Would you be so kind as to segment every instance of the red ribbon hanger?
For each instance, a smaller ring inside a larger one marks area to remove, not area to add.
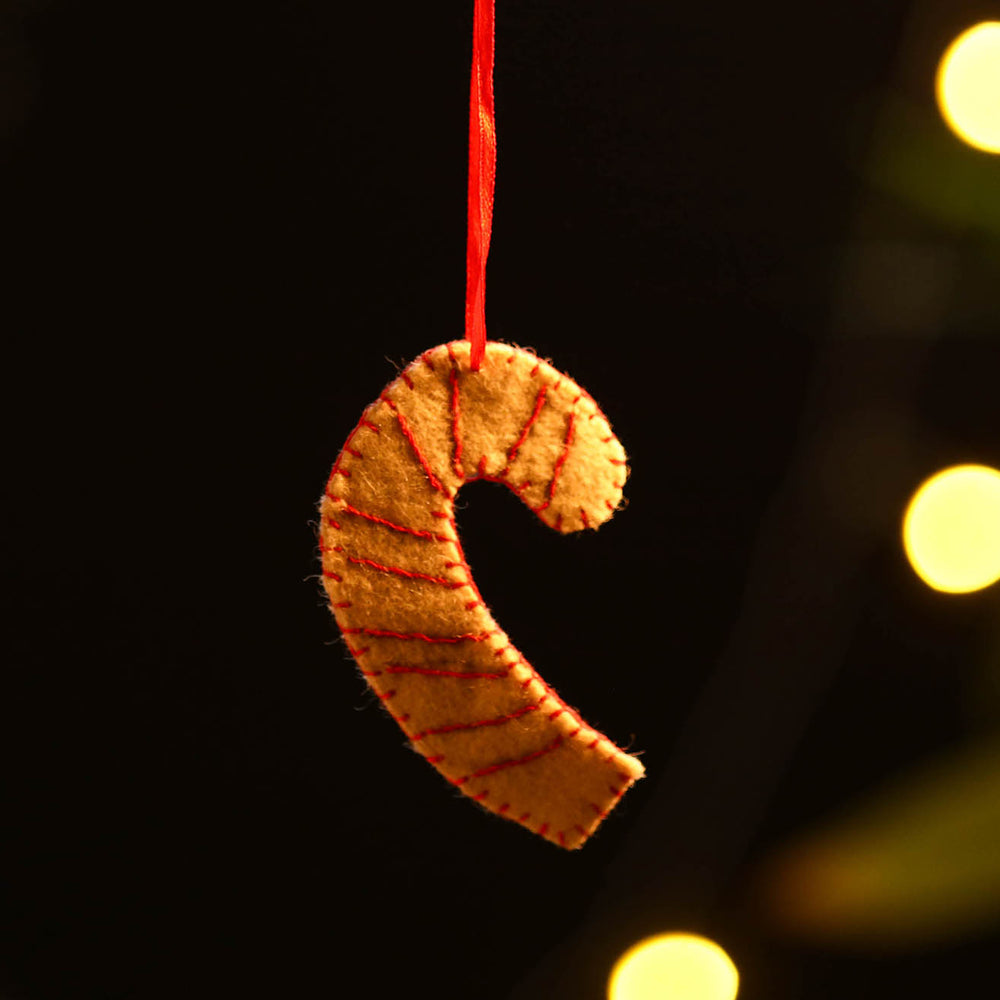
[[[496,141],[493,80],[495,37],[495,0],[475,0],[470,103],[468,211],[467,274],[465,317],[466,337],[471,345],[471,368],[478,372],[484,358],[486,338],[485,311],[485,273],[491,235],[496,167]]]

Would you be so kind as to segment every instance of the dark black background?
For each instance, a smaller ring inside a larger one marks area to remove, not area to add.
[[[743,970],[742,1000],[951,995],[994,966],[996,935],[896,953],[826,949],[788,939],[761,914],[755,873],[764,857],[867,790],[995,723],[1000,700],[980,664],[998,615],[996,591],[943,600],[912,576],[896,538],[904,500],[923,477],[953,461],[1000,465],[997,161],[960,145],[935,117],[932,70],[945,43],[996,6],[961,2],[655,4],[500,0],[497,33],[498,187],[488,290],[489,333],[548,356],[598,398],[631,456],[630,506],[596,535],[558,538],[497,487],[470,486],[460,521],[471,565],[499,621],[550,683],[613,739],[642,752],[648,773],[583,850],[568,854],[464,801],[412,752],[359,678],[320,595],[315,535],[316,503],[335,455],[366,404],[417,353],[463,334],[467,100],[472,4],[148,3],[9,0],[0,7],[4,58],[4,335],[9,653],[3,658],[0,853],[0,997],[13,999],[280,996],[600,997],[614,956],[639,936],[680,927],[712,935]],[[924,203],[883,165],[903,162],[929,174]]]

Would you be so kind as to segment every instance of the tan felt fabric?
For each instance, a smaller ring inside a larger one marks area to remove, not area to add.
[[[450,782],[479,803],[566,848],[579,847],[644,770],[641,763],[582,721],[533,670],[497,625],[477,591],[459,541],[454,518],[454,497],[464,482],[483,478],[508,485],[546,524],[564,533],[599,526],[618,509],[627,472],[625,453],[595,402],[574,382],[528,351],[491,341],[481,371],[471,371],[467,341],[437,346],[412,363],[368,408],[335,462],[320,509],[324,582],[334,614],[366,679],[414,745]]]

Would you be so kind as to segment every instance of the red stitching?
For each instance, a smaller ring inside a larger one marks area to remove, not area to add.
[[[342,582],[342,577],[334,572],[325,570],[323,572],[323,576],[327,578],[332,579],[336,582]]]
[[[453,515],[448,518],[453,531],[453,537],[449,539],[455,549],[459,561],[458,565],[465,570],[467,578],[467,584],[473,592],[476,600],[485,603],[474,581],[471,570],[465,558],[464,551],[462,548],[454,516]]]
[[[589,529],[590,525],[585,509],[581,507],[580,512],[584,528]]]
[[[415,674],[423,676],[477,679],[502,679],[509,677],[509,669],[502,672],[485,672],[455,671],[396,664],[389,664],[384,669],[384,673],[401,674]]]
[[[359,628],[343,628],[342,631],[346,634],[363,634],[375,637],[384,637],[405,640],[414,640],[437,644],[440,643],[453,644],[465,641],[472,641],[477,642],[487,640],[494,632],[471,633],[447,637],[433,637],[420,633],[401,633],[389,630],[358,627]]]
[[[533,412],[524,426],[518,438],[508,453],[506,468],[500,473],[501,477],[505,476],[516,456],[520,448],[524,443],[532,427],[537,420],[546,398],[547,386],[543,385],[537,394]]]
[[[413,390],[413,383],[405,370],[399,375],[401,379],[407,387],[409,389]]]
[[[426,581],[445,586],[452,590],[465,586],[464,583],[451,581],[444,578],[433,576],[419,572],[406,570],[400,567],[383,565],[367,558],[348,556],[348,560],[352,563],[369,567],[379,571],[397,575],[411,579]]]
[[[632,782],[630,777],[629,784],[619,790],[612,789],[615,795],[615,799],[609,806],[608,810],[603,810],[594,803],[590,803],[591,807],[603,821],[610,813],[610,809],[614,807]]]
[[[457,366],[457,361],[454,354],[451,343],[448,343],[447,348],[452,365],[449,375],[451,390],[452,430],[454,444],[453,467],[456,474],[462,481],[466,479],[461,460],[463,448],[460,432],[460,399]]]
[[[415,439],[404,416],[393,401],[383,395],[381,399],[388,404],[395,415],[402,434],[409,444],[415,456],[433,488],[448,497],[447,491],[431,469],[427,461]]]
[[[332,603],[332,607],[337,608],[348,608],[352,606],[352,602],[348,601],[345,601],[333,604]]]
[[[565,737],[559,736],[550,744],[522,757],[500,762],[479,770],[461,778],[452,780],[453,785],[460,786],[475,778],[483,777],[496,772],[529,763],[557,749],[564,742]]]
[[[567,705],[522,656],[518,654],[519,658],[508,665],[508,670],[512,670],[514,666],[520,664],[528,668],[530,674],[522,684],[523,688],[534,682],[540,684],[547,698],[551,699],[561,706],[554,715],[565,713],[577,724],[577,728],[567,738],[573,738],[584,729],[596,736],[592,743],[587,744],[587,749],[595,749],[601,743],[607,743],[611,748],[611,754],[601,759],[615,767],[614,760],[616,755],[627,756],[625,752],[604,735],[585,723],[574,709]],[[508,645],[495,653],[499,655],[514,647]],[[630,776],[626,775],[624,779],[631,783],[635,780]]]
[[[357,459],[362,459],[363,457],[362,453],[356,450],[345,445],[344,450]]]
[[[484,473],[480,475],[477,473],[477,478],[487,482],[497,483],[505,486],[513,492],[519,499],[523,499],[522,495],[527,489],[531,487],[532,483],[528,481],[516,486],[507,479],[503,478],[508,470],[504,468],[499,476],[492,476]]]
[[[345,643],[348,650],[356,659],[363,655],[369,652],[370,647],[364,647],[357,649],[352,648],[349,644]]]
[[[506,715],[489,719],[466,723],[458,723],[425,730],[410,737],[414,741],[422,739],[430,735],[437,735],[464,730],[501,725],[518,718],[538,708],[539,704],[535,703],[524,707]]]
[[[363,426],[372,430],[377,434],[381,434],[380,428],[372,422],[364,417],[359,421],[359,427]]]
[[[550,483],[548,493],[550,503],[553,500],[559,477],[567,459],[569,451],[573,441],[575,421],[575,417],[573,413],[569,414],[567,430],[563,450],[556,462],[553,472],[553,477]]]
[[[433,533],[428,531],[394,523],[384,518],[358,509],[345,502],[342,511],[382,525],[394,530],[429,540],[448,542],[452,540],[449,536]],[[335,496],[327,491],[326,496],[334,502],[343,502],[340,497]]]

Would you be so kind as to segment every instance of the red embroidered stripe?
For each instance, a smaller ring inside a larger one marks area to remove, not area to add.
[[[556,462],[553,473],[553,477],[550,484],[548,494],[550,502],[554,497],[559,477],[563,467],[567,459],[574,435],[574,414],[569,414],[567,430],[563,450]]]
[[[520,435],[508,453],[507,464],[508,469],[515,459],[520,448],[524,443],[529,433],[531,428],[537,420],[545,401],[547,390],[547,386],[542,386],[537,394],[534,408],[532,413],[522,430]]]
[[[440,727],[428,729],[411,736],[411,740],[416,741],[430,735],[437,735],[471,729],[501,725],[521,717],[530,712],[536,710],[540,705],[532,704],[506,715],[489,719],[465,723],[457,723]]]
[[[455,589],[466,586],[464,582],[457,582],[423,573],[407,570],[399,567],[384,565],[369,559],[360,557],[348,556],[349,562],[371,568],[380,571],[412,579],[425,581]]]
[[[486,776],[503,770],[529,763],[556,750],[564,741],[565,737],[559,736],[550,744],[538,750],[519,758],[497,763],[458,779],[453,779],[452,783],[459,786],[473,779]]]
[[[362,518],[399,532],[430,540],[445,542],[452,541],[449,536],[435,533],[426,530],[418,529],[405,525],[398,524],[376,515],[358,509],[345,502],[342,511]],[[327,492],[326,496],[333,501],[339,503],[343,502],[340,497]]]
[[[387,404],[395,416],[402,434],[410,446],[413,453],[425,474],[431,486],[437,491],[447,496],[447,491],[434,473],[418,444],[404,416],[399,410],[394,401],[383,392],[380,396],[381,400]]]
[[[452,644],[467,641],[473,641],[477,642],[486,640],[493,634],[492,632],[463,634],[458,636],[442,637],[433,637],[420,633],[401,633],[389,630],[362,628],[345,628],[341,630],[347,634],[363,634],[375,637],[383,637],[407,640],[415,640],[430,643],[439,643]]]
[[[466,479],[462,462],[463,445],[460,433],[460,394],[457,369],[457,361],[451,344],[449,342],[447,349],[452,366],[449,374],[451,390],[452,430],[454,444],[453,467],[456,475],[462,480]]]

